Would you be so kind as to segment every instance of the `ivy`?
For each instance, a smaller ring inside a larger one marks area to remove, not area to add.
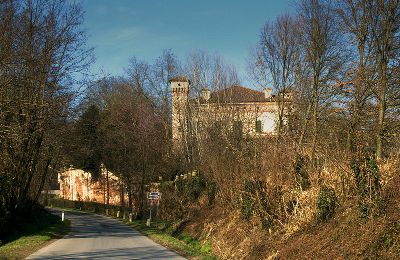
[[[336,195],[334,189],[324,186],[320,188],[320,191],[317,200],[317,219],[320,221],[324,222],[328,220],[333,217],[334,214],[338,204]]]

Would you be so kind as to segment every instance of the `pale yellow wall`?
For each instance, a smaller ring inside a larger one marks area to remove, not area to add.
[[[274,101],[238,103],[226,104],[209,103],[201,104],[192,99],[188,104],[189,82],[171,82],[172,98],[172,134],[175,145],[185,138],[185,130],[187,129],[186,120],[190,113],[193,131],[200,137],[204,135],[202,129],[205,125],[209,125],[213,122],[220,121],[230,122],[231,126],[234,121],[241,121],[243,124],[243,133],[253,136],[266,135],[273,135],[277,132],[272,126],[264,128],[265,132],[256,132],[256,120],[261,119],[265,120],[264,124],[277,124],[278,118],[278,102]]]

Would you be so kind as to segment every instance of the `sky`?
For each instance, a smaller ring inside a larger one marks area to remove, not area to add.
[[[94,48],[96,60],[91,69],[92,74],[122,76],[131,56],[151,63],[160,55],[164,49],[171,49],[182,62],[190,52],[197,50],[205,50],[212,54],[221,55],[225,61],[236,66],[243,83],[247,83],[246,76],[246,63],[250,48],[257,43],[262,26],[266,21],[275,19],[277,15],[293,10],[292,0],[138,0],[81,0],[85,13],[85,21],[83,25],[88,36],[88,45]]]

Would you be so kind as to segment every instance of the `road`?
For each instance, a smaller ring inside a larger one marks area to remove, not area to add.
[[[65,211],[65,217],[71,221],[71,232],[63,238],[58,240],[31,255],[26,259],[76,259],[80,258],[91,259],[184,259],[184,258],[160,245],[154,242],[128,226],[116,220],[103,216],[92,214],[79,212]],[[52,213],[61,214],[59,211],[52,210]]]

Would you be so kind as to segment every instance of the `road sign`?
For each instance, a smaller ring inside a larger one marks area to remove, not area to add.
[[[159,203],[161,198],[161,193],[159,192],[148,192],[147,195],[147,197],[149,205],[149,219],[147,219],[147,226],[149,226],[151,225],[152,215],[152,208],[156,206],[157,207],[157,211],[155,212],[158,212]]]
[[[159,192],[149,192],[147,197],[149,201],[150,200],[160,200],[161,198],[161,193]]]

